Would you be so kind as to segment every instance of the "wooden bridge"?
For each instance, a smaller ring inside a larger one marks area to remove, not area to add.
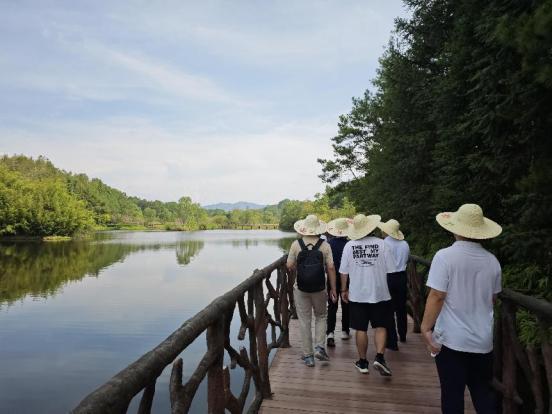
[[[314,369],[305,367],[301,359],[299,324],[297,320],[290,321],[290,341],[294,346],[290,348],[279,349],[270,368],[270,378],[273,397],[263,401],[260,412],[264,414],[280,414],[289,413],[302,414],[313,413],[326,414],[347,413],[351,414],[362,413],[440,413],[440,393],[439,382],[434,362],[424,346],[421,335],[412,333],[413,323],[410,318],[408,342],[400,345],[400,352],[387,351],[385,356],[393,373],[393,377],[382,377],[370,367],[370,375],[363,375],[354,368],[353,364],[358,358],[354,337],[346,341],[339,340],[339,333],[336,338],[336,347],[327,349],[331,359],[329,363],[321,363],[317,362]],[[374,356],[373,336],[369,332],[370,342],[368,354],[369,358]],[[470,398],[466,392],[466,412],[470,413],[474,412]]]
[[[254,272],[252,276],[213,302],[186,322],[158,346],[124,369],[81,401],[72,413],[125,413],[134,398],[140,398],[138,414],[151,413],[157,379],[166,367],[172,364],[169,388],[172,413],[187,413],[201,383],[207,378],[207,409],[209,413],[309,413],[335,413],[374,412],[428,413],[440,411],[439,386],[434,363],[428,354],[418,333],[425,303],[425,283],[429,262],[412,255],[408,267],[410,320],[408,342],[397,352],[389,351],[386,355],[395,376],[384,379],[376,374],[360,375],[351,364],[356,358],[354,340],[337,342],[336,348],[330,351],[331,361],[328,365],[318,364],[314,369],[305,367],[299,359],[300,344],[297,324],[294,320],[293,277],[285,267],[286,255],[268,266]],[[500,307],[495,318],[494,375],[493,386],[501,397],[503,414],[528,412],[552,414],[552,350],[549,333],[552,322],[552,303],[505,289],[500,296]],[[541,326],[540,346],[524,347],[518,337],[516,313],[521,309],[532,314]],[[183,384],[181,352],[206,332],[206,351],[192,375]],[[233,395],[230,385],[230,369],[243,369],[244,378],[239,395]],[[230,328],[236,309],[240,324],[237,338],[232,337]],[[246,342],[246,347],[234,348],[235,339]],[[276,354],[270,367],[271,352]],[[225,358],[229,360],[229,366],[223,366]],[[473,412],[468,401],[467,410]]]

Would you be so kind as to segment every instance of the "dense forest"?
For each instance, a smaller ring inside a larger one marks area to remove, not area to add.
[[[397,20],[393,37],[380,61],[379,69],[371,89],[353,100],[351,112],[340,116],[337,135],[332,140],[334,155],[332,159],[321,160],[323,181],[333,185],[328,194],[347,196],[360,211],[379,213],[386,219],[393,217],[400,221],[415,253],[429,257],[438,249],[450,243],[451,237],[436,224],[434,217],[439,211],[454,211],[463,203],[478,203],[483,207],[485,214],[503,225],[503,235],[486,244],[502,261],[506,286],[552,300],[551,272],[552,268],[552,217],[549,211],[552,201],[552,1],[406,0],[412,12],[411,18]]]
[[[258,209],[234,210],[228,212],[223,210],[206,210],[186,195],[175,202],[150,201],[129,196],[95,178],[91,179],[84,174],[75,174],[58,169],[48,159],[41,157],[34,159],[22,155],[10,156],[3,155],[0,159],[0,236],[70,236],[80,233],[85,234],[96,229],[119,229],[195,230],[206,229],[237,228],[244,225],[253,228],[262,224],[279,225],[282,230],[292,230],[293,222],[312,212],[317,212],[325,219],[354,214],[354,208],[347,198],[339,196],[317,195],[314,201],[283,200],[277,204]]]

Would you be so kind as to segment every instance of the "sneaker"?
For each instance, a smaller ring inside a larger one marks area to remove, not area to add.
[[[315,349],[315,355],[314,353],[315,358],[321,361],[329,361],[330,359],[329,355],[327,354],[325,349],[319,346],[318,345]]]
[[[366,360],[361,360],[359,359],[358,361],[354,362],[355,367],[363,374],[368,374],[369,372],[369,368],[368,361]]]
[[[307,355],[309,356],[305,356],[302,358],[306,366],[310,367],[314,367],[315,365],[315,363],[313,355]]]
[[[392,376],[392,372],[391,371],[387,365],[385,359],[382,357],[376,357],[376,358],[373,363],[374,369],[375,369],[383,376]]]
[[[333,337],[328,337],[327,340],[327,346],[329,347],[333,347],[331,348],[335,347],[335,341]]]
[[[349,340],[351,337],[348,331],[342,331],[341,338],[343,340]]]

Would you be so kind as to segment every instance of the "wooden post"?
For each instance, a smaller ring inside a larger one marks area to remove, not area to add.
[[[503,414],[517,414],[518,410],[517,404],[515,403],[514,398],[517,392],[517,371],[515,354],[511,350],[512,345],[510,328],[507,322],[506,313],[511,311],[511,308],[506,305],[504,300],[502,306],[501,318],[502,326],[502,383],[504,387],[503,404]]]
[[[208,327],[206,336],[208,352],[215,354],[214,361],[209,368],[207,376],[208,384],[208,414],[224,414],[225,410],[225,397],[223,391],[224,387],[223,368],[224,344],[224,322],[225,318],[222,314],[220,319]]]
[[[268,351],[266,333],[267,323],[266,310],[264,305],[263,288],[262,280],[254,286],[255,318],[255,330],[257,342],[258,360],[260,379],[260,390],[263,398],[271,398],[272,395],[269,376]]]
[[[411,259],[408,264],[407,271],[409,283],[410,288],[408,292],[410,297],[410,302],[412,314],[413,322],[413,333],[420,333],[421,331],[420,324],[421,326],[421,320],[423,316],[424,309],[421,309],[421,293],[419,285],[419,278],[416,267],[416,262]]]
[[[281,347],[283,348],[287,348],[291,347],[289,339],[289,324],[290,316],[289,312],[288,293],[288,287],[289,279],[284,264],[282,267],[278,268],[278,272],[280,272],[282,277],[280,289],[281,301],[280,299],[281,315],[281,319],[283,331],[283,339]]]
[[[152,381],[144,390],[138,410],[138,414],[150,414],[151,410],[155,391],[156,381]]]

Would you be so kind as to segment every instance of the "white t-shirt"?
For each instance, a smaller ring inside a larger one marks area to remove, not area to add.
[[[384,240],[385,245],[392,253],[394,259],[395,265],[395,270],[392,272],[401,272],[406,270],[409,257],[410,251],[408,243],[404,240],[399,240],[395,239],[388,235]]]
[[[451,349],[464,352],[479,353],[488,353],[492,351],[493,345],[493,295],[501,292],[501,267],[495,256],[483,248],[479,243],[467,241],[456,241],[453,245],[437,252],[433,259],[428,275],[427,286],[447,294],[441,311],[437,319],[433,335],[436,342],[442,344]]]
[[[349,299],[354,302],[371,303],[375,303],[390,300],[391,298],[388,288],[386,275],[394,270],[394,265],[392,256],[381,239],[369,236],[359,240],[352,240],[346,243],[343,252],[339,272],[344,274],[348,274],[350,279],[349,294]]]

